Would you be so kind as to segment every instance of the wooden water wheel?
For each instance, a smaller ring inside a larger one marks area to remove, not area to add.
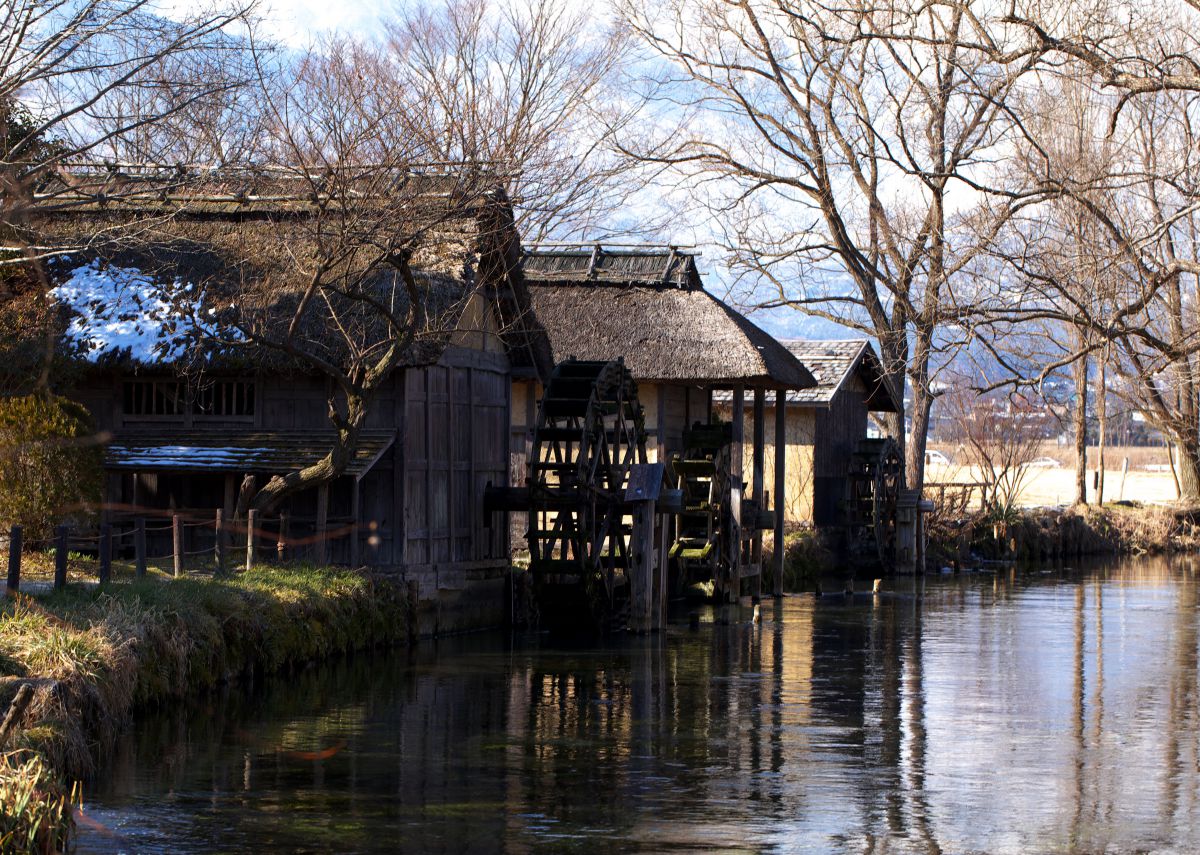
[[[646,441],[643,413],[632,376],[621,360],[605,362],[568,360],[557,365],[546,386],[532,437],[532,449],[528,463],[528,491],[530,568],[541,619],[551,622],[578,621],[580,609],[586,609],[598,623],[612,625],[628,607],[631,557],[631,508],[623,497],[632,465],[646,463]]]
[[[736,559],[735,552],[739,545],[734,526],[731,502],[730,446],[732,442],[732,423],[721,422],[714,424],[695,424],[684,435],[684,452],[672,458],[671,467],[682,494],[682,508],[676,516],[675,537],[669,553],[679,569],[679,583],[712,581],[723,588],[729,582],[730,568]]]
[[[860,563],[879,564],[885,570],[894,570],[896,559],[896,538],[897,504],[904,481],[904,461],[898,445],[892,438],[863,439],[852,455],[849,474],[849,495],[846,508],[851,558]]]

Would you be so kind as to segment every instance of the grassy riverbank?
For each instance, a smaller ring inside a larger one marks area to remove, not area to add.
[[[45,812],[67,795],[50,770],[68,779],[85,776],[135,708],[184,696],[251,672],[271,672],[353,650],[407,639],[409,606],[403,585],[347,570],[300,566],[260,568],[225,579],[187,578],[166,582],[154,579],[90,589],[75,587],[49,595],[6,600],[0,610],[0,711],[6,710],[22,685],[32,686],[32,697],[0,760],[0,788],[36,794],[27,801],[28,821],[36,818],[54,841],[53,816]],[[7,797],[0,811],[0,835],[18,825]],[[2,847],[4,851],[48,851],[32,843],[26,849]],[[45,766],[28,765],[33,758],[43,758]]]
[[[980,513],[961,519],[931,522],[929,533],[929,565],[968,564],[976,557],[1025,561],[1050,561],[1087,555],[1134,555],[1194,551],[1200,544],[1194,515],[1166,506],[1125,504],[1083,506],[1021,510],[1002,520]]]

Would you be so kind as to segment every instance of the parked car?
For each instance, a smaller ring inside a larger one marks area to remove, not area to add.
[[[1057,459],[1043,456],[1035,459],[1026,464],[1031,468],[1061,468],[1062,464]]]
[[[947,455],[940,451],[934,450],[927,450],[925,456],[925,462],[926,466],[938,466],[947,467],[952,465],[952,461]]]

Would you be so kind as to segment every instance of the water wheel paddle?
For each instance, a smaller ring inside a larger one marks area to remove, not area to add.
[[[862,440],[851,457],[848,488],[849,495],[846,507],[851,558],[857,563],[879,565],[885,570],[894,570],[896,565],[896,531],[897,503],[904,481],[904,462],[898,445],[891,437]]]
[[[546,385],[533,431],[527,481],[528,488],[530,569],[542,619],[551,623],[576,622],[584,609],[598,626],[616,626],[628,609],[630,589],[628,572],[632,562],[630,505],[623,498],[632,465],[647,463],[644,417],[632,376],[622,361],[567,361],[556,366]]]

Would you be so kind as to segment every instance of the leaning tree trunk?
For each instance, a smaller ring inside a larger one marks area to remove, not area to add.
[[[1098,392],[1096,398],[1096,404],[1098,424],[1098,442],[1096,488],[1096,504],[1101,507],[1104,502],[1105,470],[1105,455],[1107,420],[1107,348],[1101,359],[1099,367]]]
[[[251,506],[261,513],[273,513],[285,499],[297,493],[328,483],[343,473],[352,460],[357,449],[361,428],[366,418],[368,407],[368,398],[350,394],[347,399],[345,416],[339,419],[334,443],[329,452],[319,461],[305,468],[273,477],[254,496]]]

